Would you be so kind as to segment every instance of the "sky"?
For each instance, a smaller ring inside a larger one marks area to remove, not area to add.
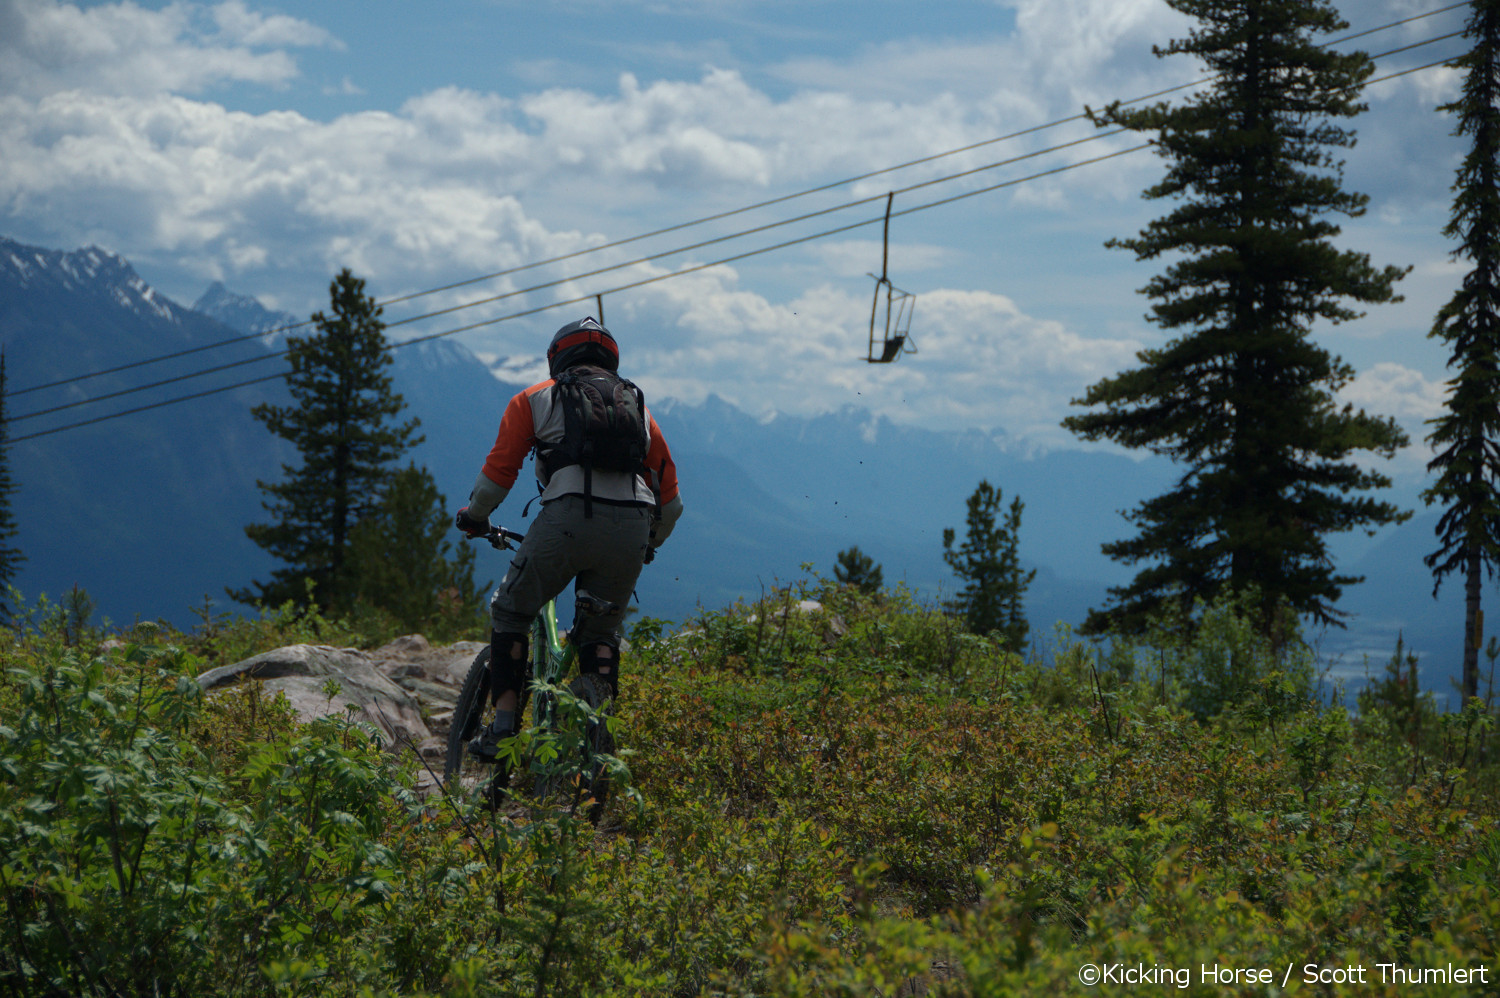
[[[1102,135],[1081,112],[1203,79],[1189,57],[1152,54],[1191,25],[1161,0],[496,0],[118,3],[0,0],[0,235],[60,250],[96,245],[126,257],[149,283],[186,305],[215,281],[302,317],[325,305],[330,277],[349,266],[381,302],[447,287],[386,306],[393,340],[452,332],[451,336],[519,378],[541,373],[543,348],[556,327],[599,308],[622,346],[622,367],[652,398],[721,396],[756,414],[814,414],[856,404],[899,422],[936,429],[984,428],[1024,452],[1083,445],[1058,425],[1091,383],[1134,365],[1137,351],[1165,342],[1138,291],[1160,266],[1104,244],[1134,234],[1168,207],[1140,197],[1164,169],[1137,136]],[[1385,468],[1409,484],[1423,477],[1425,421],[1442,411],[1447,353],[1426,331],[1464,273],[1443,236],[1462,142],[1437,106],[1457,95],[1458,74],[1438,66],[1367,87],[1357,146],[1343,152],[1346,187],[1371,195],[1368,213],[1342,223],[1341,245],[1412,270],[1400,287],[1406,299],[1313,335],[1358,372],[1344,397],[1406,426],[1414,443]],[[1373,53],[1418,46],[1377,60],[1377,78],[1461,53],[1460,31],[1468,11],[1442,0],[1342,0],[1346,36],[1417,18],[1343,43]],[[864,362],[882,257],[890,284],[915,296],[909,332],[918,351],[886,366]],[[889,246],[883,254],[881,217],[893,190]]]

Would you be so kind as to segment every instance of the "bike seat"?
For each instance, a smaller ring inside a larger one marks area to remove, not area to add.
[[[621,610],[618,604],[595,596],[585,590],[580,589],[575,592],[575,608],[582,614],[593,616],[602,616],[616,614]]]

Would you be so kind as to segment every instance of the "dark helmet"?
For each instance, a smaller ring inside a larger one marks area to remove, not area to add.
[[[565,325],[557,331],[550,344],[547,353],[550,374],[555,377],[564,370],[579,364],[590,364],[617,372],[619,355],[617,344],[608,330],[591,316]]]

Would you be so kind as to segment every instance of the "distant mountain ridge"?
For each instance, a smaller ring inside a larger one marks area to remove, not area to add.
[[[256,298],[230,292],[222,282],[215,281],[191,306],[192,311],[208,316],[230,328],[246,334],[261,334],[266,336],[264,341],[267,346],[277,345],[284,340],[288,327],[300,327],[304,321],[290,313],[268,309]]]
[[[124,259],[94,247],[66,254],[0,239],[0,337],[14,390],[63,381],[63,385],[7,398],[21,545],[29,557],[21,579],[23,591],[57,594],[77,582],[117,621],[161,616],[186,625],[203,596],[228,607],[223,590],[269,571],[267,557],[244,537],[243,525],[265,519],[255,481],[280,479],[282,464],[298,457],[248,414],[259,401],[286,402],[280,339],[261,335],[297,319],[216,284],[189,310],[154,291]],[[687,513],[672,541],[637,588],[644,613],[678,621],[801,575],[803,562],[830,573],[837,551],[856,543],[883,566],[887,582],[905,581],[930,599],[953,591],[957,584],[940,557],[942,528],[963,529],[964,501],[982,477],[1025,502],[1021,536],[1022,560],[1040,570],[1026,604],[1035,637],[1046,643],[1056,621],[1077,622],[1131,572],[1101,556],[1099,545],[1128,533],[1119,512],[1160,491],[1176,472],[1165,462],[1080,450],[1021,456],[1007,449],[1003,434],[980,430],[940,432],[902,425],[853,406],[815,416],[755,417],[711,392],[698,404],[648,398],[679,461]],[[410,457],[429,468],[452,506],[462,505],[491,444],[506,400],[535,374],[541,358],[505,358],[489,367],[456,341],[435,340],[393,348],[392,377],[427,438]],[[1329,632],[1323,647],[1344,657],[1343,677],[1362,677],[1365,653],[1378,673],[1398,631],[1421,653],[1441,698],[1456,655],[1450,624],[1462,618],[1452,586],[1434,603],[1418,555],[1432,528],[1421,520],[1383,536],[1351,569],[1372,579],[1349,592],[1342,605],[1358,614],[1349,632]],[[45,436],[30,433],[258,377],[266,381]],[[530,486],[529,469],[494,519],[519,529]],[[184,381],[39,416],[38,411],[177,377]],[[505,563],[485,550],[479,558],[480,578],[499,578]],[[174,359],[87,378],[78,377],[176,352]],[[203,377],[187,376],[226,362],[243,366]]]
[[[0,280],[14,288],[33,295],[69,295],[87,297],[110,296],[116,305],[144,314],[151,314],[167,322],[180,323],[183,309],[151,288],[124,259],[94,246],[71,252],[44,249],[21,244],[0,236]]]

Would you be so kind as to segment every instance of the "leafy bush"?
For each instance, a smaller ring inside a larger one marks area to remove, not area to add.
[[[1181,705],[1202,720],[1217,716],[1226,709],[1302,703],[1312,696],[1315,658],[1284,607],[1268,629],[1264,626],[1261,595],[1253,588],[1237,593],[1223,594],[1210,602],[1196,601],[1191,614],[1168,613],[1152,619],[1143,647],[1136,650],[1142,671],[1149,674],[1154,668],[1161,687],[1180,689]]]
[[[701,618],[674,635],[658,621],[637,623],[616,715],[615,795],[595,826],[583,783],[562,798],[532,801],[524,778],[497,808],[465,791],[417,800],[411,760],[382,752],[342,717],[304,725],[253,685],[205,698],[190,678],[217,661],[291,638],[352,634],[347,623],[294,615],[212,623],[190,636],[138,625],[122,646],[96,656],[49,624],[13,635],[0,704],[0,987],[17,994],[416,995],[586,995],[1075,994],[1083,964],[1298,966],[1396,959],[1409,966],[1468,966],[1500,944],[1500,809],[1492,761],[1479,755],[1492,718],[1476,700],[1462,713],[1425,718],[1417,745],[1407,740],[1406,702],[1389,696],[1359,716],[1307,699],[1298,657],[1261,640],[1232,607],[1205,610],[1196,628],[1152,644],[1091,644],[1060,631],[1049,661],[1024,660],[919,604],[900,586],[877,596],[814,578]],[[525,730],[511,747],[561,776],[588,709],[555,689],[569,723],[556,735]],[[1237,993],[1193,980],[1189,992]]]

